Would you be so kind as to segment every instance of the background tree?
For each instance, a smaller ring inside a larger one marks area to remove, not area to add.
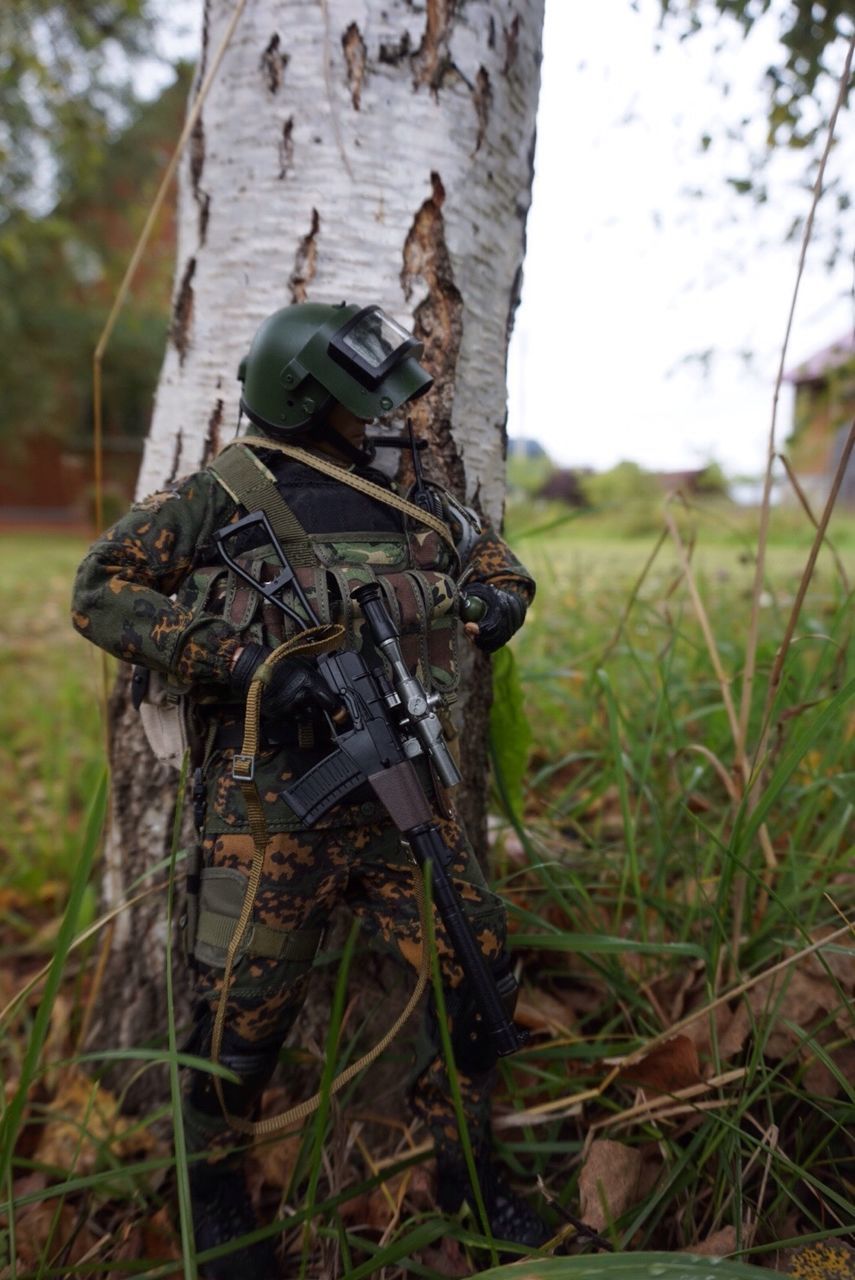
[[[430,440],[429,473],[496,523],[501,522],[504,490],[505,357],[519,291],[532,172],[543,0],[430,0],[422,7],[405,0],[256,1],[246,9],[194,134],[181,174],[176,278],[170,334],[139,485],[142,494],[206,463],[229,437],[238,416],[237,366],[259,321],[281,305],[308,300],[373,300],[408,324],[425,343],[425,362],[436,380],[432,395],[414,406],[415,427]],[[102,880],[106,906],[114,905],[167,851],[175,798],[175,776],[155,769],[120,679],[112,704],[114,796]],[[154,897],[133,914],[119,916],[94,1039],[113,1044],[142,1043],[164,1024],[162,965],[165,922],[162,897]],[[478,655],[463,684],[471,692],[463,708],[468,821],[476,842],[483,833],[489,679],[487,662]],[[230,0],[208,0],[197,84],[234,8]]]

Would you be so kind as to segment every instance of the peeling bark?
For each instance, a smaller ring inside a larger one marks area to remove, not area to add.
[[[289,60],[289,54],[280,52],[280,35],[274,32],[260,58],[259,67],[270,95],[276,95],[282,87],[284,76]]]
[[[427,0],[425,31],[418,49],[412,58],[413,84],[416,89],[423,85],[429,86],[434,93],[438,93],[448,73],[454,66],[450,53],[450,43],[457,0]]]
[[[352,22],[348,27],[342,37],[342,43],[347,71],[347,76],[351,94],[351,99],[354,110],[359,111],[362,91],[363,80],[365,75],[367,56],[366,46],[356,23]]]
[[[295,256],[294,267],[289,280],[291,303],[306,302],[308,295],[308,288],[314,279],[317,271],[317,240],[320,224],[318,212],[313,207],[310,230],[299,243]]]
[[[463,300],[455,282],[442,211],[446,193],[439,175],[431,174],[432,193],[417,212],[404,246],[401,281],[405,296],[409,301],[419,279],[427,286],[427,295],[414,311],[414,333],[425,344],[424,363],[434,378],[434,386],[430,396],[416,401],[412,408],[413,423],[435,440],[434,458],[438,463],[442,482],[461,498],[465,496],[465,471],[452,432],[452,414],[457,364],[463,329]]]
[[[173,309],[173,315],[170,333],[172,343],[178,352],[180,364],[183,364],[189,348],[194,306],[193,280],[197,265],[195,256],[189,259],[186,265]]]

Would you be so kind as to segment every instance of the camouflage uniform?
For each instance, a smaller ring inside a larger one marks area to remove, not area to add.
[[[139,663],[190,685],[208,750],[205,768],[208,803],[203,835],[202,904],[236,916],[254,852],[243,799],[231,775],[232,757],[240,742],[241,710],[228,688],[232,658],[239,647],[251,641],[275,645],[290,631],[279,613],[235,581],[217,556],[212,534],[245,513],[208,470],[138,504],[95,543],[80,568],[74,593],[73,622],[83,635],[123,660]],[[331,809],[311,830],[302,827],[277,793],[331,750],[323,719],[317,715],[295,725],[275,726],[257,763],[256,783],[266,809],[269,840],[252,922],[274,945],[255,955],[251,945],[234,969],[221,1057],[242,1080],[224,1090],[230,1111],[251,1115],[302,1003],[315,945],[335,905],[344,900],[378,943],[416,966],[422,945],[410,863],[402,852],[398,833],[367,787]],[[257,451],[307,534],[312,551],[297,572],[320,617],[346,623],[349,646],[362,643],[360,618],[353,613],[350,589],[377,577],[401,628],[405,657],[422,679],[451,700],[457,680],[457,580],[495,584],[530,603],[535,584],[501,539],[489,529],[481,534],[460,566],[437,534],[411,523],[394,510],[275,452]],[[444,810],[442,833],[456,856],[450,871],[486,957],[504,966],[505,912],[500,899],[488,889],[462,827],[450,810]],[[440,1147],[454,1148],[459,1141],[446,1072],[434,1033],[432,1058],[416,1077],[412,1103]],[[206,1074],[191,1073],[184,1113],[191,1149],[225,1149],[241,1141],[226,1125]],[[206,1053],[225,963],[225,944],[200,934],[194,946],[198,1001],[195,1051]],[[473,1139],[486,1134],[492,1068],[467,1059],[465,1044],[458,1055],[465,1108]],[[437,941],[453,1032],[470,1027],[474,1007],[439,920]],[[255,577],[272,572],[261,550],[247,561]],[[285,956],[275,951],[277,938],[306,943]],[[388,487],[382,474],[366,470],[362,475]]]

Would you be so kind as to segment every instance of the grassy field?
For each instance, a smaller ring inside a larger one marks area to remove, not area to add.
[[[523,985],[519,1016],[532,1032],[532,1046],[504,1064],[496,1130],[506,1162],[528,1190],[540,1174],[553,1221],[580,1257],[564,1259],[560,1275],[635,1275],[567,1221],[568,1212],[620,1251],[661,1251],[651,1275],[694,1275],[664,1253],[690,1248],[783,1267],[787,1248],[809,1265],[852,1265],[845,1247],[855,1221],[855,1050],[852,849],[855,809],[855,713],[850,578],[855,578],[855,521],[831,522],[838,559],[823,549],[785,654],[778,659],[812,540],[809,523],[786,512],[778,519],[757,604],[756,673],[742,720],[742,670],[753,646],[754,517],[720,510],[679,519],[687,560],[671,533],[650,562],[658,536],[618,541],[602,516],[579,521],[526,505],[510,512],[510,540],[538,578],[539,594],[510,662],[497,663],[498,704],[492,731],[497,787],[493,831],[495,872],[510,904],[513,946]],[[99,712],[100,660],[66,622],[71,575],[84,546],[72,539],[3,537],[3,735],[10,757],[0,785],[8,813],[2,890],[2,1006],[46,958],[64,955],[55,915],[74,894],[79,924],[93,912],[84,856],[95,848],[81,830],[103,757]],[[6,1151],[17,1155],[4,1174],[16,1197],[18,1276],[96,1274],[88,1248],[105,1273],[176,1274],[181,1247],[168,1219],[173,1192],[171,1151],[140,1122],[131,1127],[75,1066],[73,1098],[57,1065],[56,1008],[71,1016],[86,984],[86,966],[59,967],[39,1012],[34,996],[6,1015]],[[472,1275],[476,1223],[439,1224],[407,1145],[358,1159],[348,1135],[345,1099],[284,1169],[268,1156],[268,1179],[284,1178],[280,1197],[297,1193],[295,1167],[311,1169],[316,1233],[307,1275]],[[97,1249],[96,1224],[109,1216],[125,1234],[125,1252]],[[43,1109],[59,1105],[75,1117],[64,1147]],[[44,1119],[22,1128],[29,1080]],[[335,1175],[321,1163],[323,1145],[348,1154]],[[526,1277],[559,1275],[546,1262],[529,1264]],[[341,1060],[359,1050],[348,1033],[337,1047]],[[300,1239],[299,1213],[287,1230]]]

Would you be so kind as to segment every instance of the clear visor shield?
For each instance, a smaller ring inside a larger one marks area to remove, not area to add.
[[[420,354],[422,346],[408,331],[377,307],[369,307],[357,314],[331,338],[328,353],[338,363],[349,370],[364,386],[375,388],[391,370],[408,355]]]

